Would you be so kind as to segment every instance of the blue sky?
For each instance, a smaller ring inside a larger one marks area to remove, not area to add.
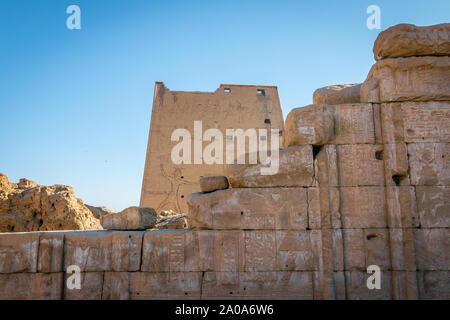
[[[450,21],[450,0],[411,1],[364,1],[264,1],[217,1],[71,0],[0,0],[0,171],[16,182],[23,176],[44,185],[65,184],[73,186],[78,197],[93,205],[105,205],[116,211],[139,203],[152,103],[154,82],[163,81],[172,90],[214,91],[220,83],[277,85],[285,117],[292,108],[311,104],[314,89],[332,84],[363,82],[373,62],[372,46],[380,30],[368,30],[366,8],[373,3],[381,8],[381,31],[398,23],[429,25]],[[66,9],[71,3],[81,7],[82,30],[68,30],[66,26]]]

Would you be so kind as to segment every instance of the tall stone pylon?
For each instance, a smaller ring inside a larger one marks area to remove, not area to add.
[[[156,82],[155,87],[151,120],[141,196],[140,205],[152,207],[158,211],[165,210],[172,210],[178,212],[187,212],[186,200],[188,195],[200,191],[199,180],[200,176],[217,175],[224,175],[225,171],[226,151],[231,146],[236,152],[236,142],[230,137],[226,135],[226,129],[255,129],[257,133],[259,129],[266,129],[270,137],[270,129],[279,129],[281,135],[284,129],[284,124],[277,86],[229,85],[222,84],[215,92],[193,92],[173,91],[167,88],[163,82]],[[207,164],[203,161],[199,164],[194,164],[194,139],[203,140],[200,144],[203,151],[211,142],[204,139],[205,131],[212,128],[220,130],[223,135],[223,164]],[[171,140],[172,134],[177,129],[186,129],[190,132],[191,144],[191,163],[175,164],[171,158],[172,149],[180,142]],[[194,121],[201,121],[201,132],[194,132]],[[265,139],[259,135],[257,139]],[[246,143],[248,148],[248,138]]]

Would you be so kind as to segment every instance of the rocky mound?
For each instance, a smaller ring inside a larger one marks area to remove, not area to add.
[[[41,186],[29,180],[23,179],[17,184],[9,182],[7,177],[0,173],[0,232],[21,232],[38,231],[61,230],[88,230],[103,229],[99,221],[90,210],[84,205],[82,200],[75,197],[73,189],[69,186],[60,185],[46,186]]]

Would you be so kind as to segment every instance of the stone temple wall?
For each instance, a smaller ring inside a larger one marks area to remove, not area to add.
[[[187,197],[189,230],[145,231],[97,231],[0,234],[0,298],[97,299],[415,299],[450,299],[450,231],[450,65],[449,25],[420,28],[407,25],[396,26],[381,33],[373,49],[377,60],[363,85],[333,86],[316,91],[313,105],[292,110],[286,120],[278,174],[260,175],[260,165],[239,164],[226,166],[224,171],[231,187],[222,186],[211,192],[194,193]],[[72,264],[81,268],[81,290],[69,290],[65,284],[66,270]],[[375,265],[381,269],[381,289],[367,288],[367,267]],[[210,187],[221,177],[205,177]],[[407,51],[399,38],[412,45]],[[442,28],[448,37],[441,36]],[[400,44],[399,53],[394,50]]]

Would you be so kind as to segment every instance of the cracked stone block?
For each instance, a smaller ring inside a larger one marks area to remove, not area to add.
[[[278,299],[309,300],[313,299],[312,272],[295,272],[285,271],[283,272],[206,272],[204,275],[202,289],[202,299],[243,299],[247,300]]]
[[[418,281],[419,293],[420,299],[429,300],[450,300],[450,271],[418,271]]]
[[[419,211],[421,225],[425,228],[450,228],[450,187],[438,186],[417,186],[416,189],[418,213]]]
[[[64,280],[64,300],[101,300],[102,298],[104,276],[104,272],[82,272],[79,274],[80,278],[80,289],[74,288],[69,287],[68,282],[73,284],[71,276],[73,277],[75,274],[65,273]]]
[[[64,265],[65,270],[69,265],[76,265],[80,267],[81,272],[100,271],[137,271],[140,267],[142,238],[144,232],[121,231],[85,231],[83,232],[69,232],[65,234]]]

